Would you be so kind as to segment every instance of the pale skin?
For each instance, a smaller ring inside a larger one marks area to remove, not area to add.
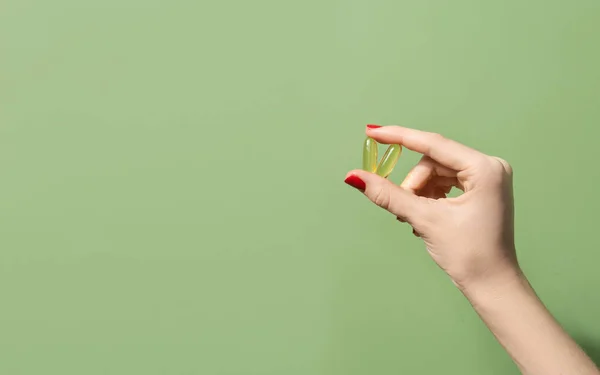
[[[437,134],[396,126],[380,126],[368,125],[366,135],[383,144],[400,144],[405,148],[423,155],[422,159],[409,173],[400,186],[375,174],[361,170],[349,171],[345,182],[356,188],[375,204],[395,215],[400,221],[412,226],[414,234],[421,238],[432,258],[465,296],[486,325],[525,375],[600,375],[599,369],[553,317],[538,297],[519,266],[515,249],[513,215],[512,169],[505,160],[488,155]],[[457,197],[446,197],[453,186],[464,193]]]

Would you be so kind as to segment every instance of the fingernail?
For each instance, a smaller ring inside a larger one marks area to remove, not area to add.
[[[355,175],[350,175],[345,179],[345,183],[361,191],[365,191],[366,186],[365,182]]]
[[[381,127],[383,126],[372,124],[367,124],[367,128],[372,129],[376,129]]]

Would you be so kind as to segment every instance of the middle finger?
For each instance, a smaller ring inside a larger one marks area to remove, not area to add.
[[[455,178],[457,174],[457,172],[443,166],[427,156],[423,156],[419,162],[411,170],[400,186],[405,189],[414,193],[416,191],[423,188],[429,180],[436,176]]]

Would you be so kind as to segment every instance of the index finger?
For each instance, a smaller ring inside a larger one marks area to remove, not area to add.
[[[482,160],[485,155],[474,149],[444,137],[439,134],[393,125],[380,127],[368,126],[366,131],[367,135],[380,143],[389,144],[399,144],[411,150],[427,156],[441,164],[456,171],[460,171],[465,170]]]

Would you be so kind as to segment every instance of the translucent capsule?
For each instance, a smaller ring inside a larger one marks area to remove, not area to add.
[[[376,169],[376,173],[380,176],[386,178],[388,177],[394,168],[399,158],[402,151],[402,147],[398,144],[393,144],[395,145],[390,145],[382,157],[380,162]]]
[[[364,142],[363,149],[363,170],[373,173],[375,173],[377,167],[378,151],[378,144],[373,138],[367,137]]]

